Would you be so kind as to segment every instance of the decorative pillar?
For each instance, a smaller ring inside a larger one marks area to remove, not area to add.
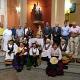
[[[52,4],[51,13],[51,26],[54,26],[56,19],[56,11],[55,6],[56,8],[55,4],[56,6],[55,1],[56,0],[52,0]]]
[[[7,0],[0,0],[0,21],[6,29],[7,26]]]
[[[5,28],[8,27],[8,23],[7,12],[7,0],[4,0],[4,7],[5,5],[4,10],[5,8],[4,13],[4,24],[3,24]]]
[[[27,0],[19,0],[19,2],[17,3],[19,3],[21,8],[20,15],[20,25],[22,26],[26,25],[24,24],[27,23]]]
[[[63,26],[65,18],[65,16],[64,12],[65,10],[64,9],[65,5],[64,7],[65,1],[66,0],[52,0],[52,16],[50,17],[52,17],[51,21],[51,25],[55,25],[53,24],[57,23],[61,26]]]
[[[63,26],[65,18],[65,0],[57,0],[57,14],[56,18],[60,26]]]

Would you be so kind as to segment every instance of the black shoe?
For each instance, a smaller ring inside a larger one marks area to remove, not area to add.
[[[38,66],[34,65],[32,66],[36,67]]]
[[[17,72],[21,72],[23,70],[21,69],[17,69]]]
[[[27,70],[31,70],[31,67],[27,67]]]
[[[64,69],[68,69],[68,66],[64,66]]]

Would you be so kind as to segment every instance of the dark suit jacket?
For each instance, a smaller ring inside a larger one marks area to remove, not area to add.
[[[51,37],[51,27],[44,27],[43,32],[43,36],[48,35],[48,37]]]
[[[53,41],[59,44],[60,44],[61,38],[60,40],[61,34],[61,29],[62,28],[58,27],[56,32],[56,27],[53,27],[52,30]]]
[[[53,37],[57,37],[61,37],[61,29],[62,28],[58,27],[56,32],[56,27],[53,27],[52,29],[52,33]],[[57,36],[55,36],[55,35],[56,35]]]

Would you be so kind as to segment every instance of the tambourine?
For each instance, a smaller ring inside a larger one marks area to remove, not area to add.
[[[50,60],[50,63],[53,64],[57,64],[58,63],[58,59],[56,57],[52,57]]]

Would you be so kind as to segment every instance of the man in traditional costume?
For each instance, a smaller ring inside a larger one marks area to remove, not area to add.
[[[15,44],[13,40],[10,40],[7,45],[7,48],[5,56],[5,63],[6,65],[11,64],[12,64],[14,57],[14,56],[17,52],[18,46],[17,47],[16,42]]]
[[[36,43],[33,43],[31,48],[30,48],[29,52],[31,63],[34,67],[38,66],[38,61],[39,55],[39,51],[37,47]]]

